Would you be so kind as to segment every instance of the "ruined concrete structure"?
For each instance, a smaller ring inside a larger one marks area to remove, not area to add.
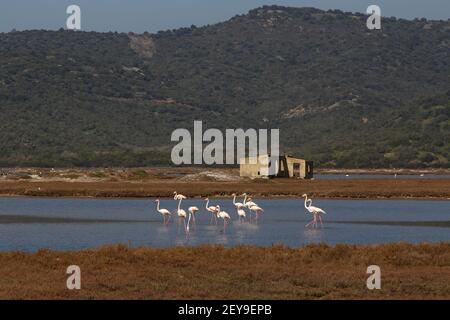
[[[309,179],[313,179],[313,162],[303,159],[293,157],[289,155],[285,155],[274,158],[269,155],[262,155],[254,157],[248,157],[240,159],[240,177],[249,177],[253,178],[264,177],[276,178],[277,177]]]

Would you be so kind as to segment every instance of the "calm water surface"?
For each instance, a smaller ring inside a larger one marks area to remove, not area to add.
[[[305,224],[312,218],[306,214],[301,200],[255,200],[265,211],[258,224],[239,223],[231,200],[213,199],[210,204],[220,204],[223,210],[228,211],[233,219],[226,233],[222,231],[223,224],[210,225],[210,214],[203,209],[197,214],[198,220],[196,226],[191,226],[191,232],[187,235],[182,227],[178,226],[174,218],[169,226],[162,226],[162,217],[156,213],[153,200],[120,199],[114,200],[106,199],[0,198],[0,251],[18,250],[23,251],[34,251],[44,248],[63,250],[74,250],[121,243],[139,246],[167,247],[172,246],[193,246],[207,243],[212,244],[222,244],[227,246],[244,245],[269,246],[273,244],[283,244],[294,247],[312,243],[326,243],[373,244],[406,241],[411,243],[450,241],[450,201],[380,200],[315,200],[313,204],[327,211],[324,228],[315,230],[305,228]],[[200,200],[190,200],[183,202],[183,208],[194,205],[204,209],[204,202]],[[174,212],[176,208],[175,200],[162,200],[161,206]]]

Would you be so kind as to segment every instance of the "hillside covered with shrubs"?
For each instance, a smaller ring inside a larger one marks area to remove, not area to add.
[[[280,128],[282,150],[316,161],[320,167],[450,167],[450,21],[408,20],[384,17],[381,31],[366,29],[366,15],[313,9],[271,6],[256,9],[219,24],[162,31],[156,34],[135,34],[59,31],[26,31],[0,34],[0,166],[141,166],[170,163],[171,133],[176,128],[192,128],[194,120],[203,120],[205,128]]]

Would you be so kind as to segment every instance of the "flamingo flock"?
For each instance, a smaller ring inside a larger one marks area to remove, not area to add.
[[[253,222],[258,223],[260,217],[264,212],[263,208],[254,202],[252,197],[244,193],[243,195],[243,202],[236,202],[237,196],[236,194],[232,194],[233,198],[232,203],[235,208],[238,221],[242,224],[247,221],[247,209],[249,214],[249,223]],[[174,191],[173,195],[173,199],[178,202],[176,214],[179,223],[183,222],[185,231],[188,233],[190,232],[190,223],[196,224],[196,216],[200,209],[195,206],[188,207],[187,211],[181,207],[182,205],[182,201],[187,199],[187,197]],[[220,205],[210,205],[210,198],[205,198],[205,210],[211,215],[210,224],[217,224],[220,219],[223,221],[223,232],[226,232],[228,224],[232,219],[229,213],[221,209]],[[320,223],[321,227],[323,227],[323,222],[322,215],[327,213],[323,209],[313,206],[312,205],[312,200],[305,193],[302,197],[304,198],[304,206],[308,213],[313,215],[313,220],[308,223],[305,227],[309,227],[318,228],[318,220]],[[163,218],[163,224],[168,225],[173,214],[168,209],[160,208],[160,199],[155,200],[156,206],[156,210]]]

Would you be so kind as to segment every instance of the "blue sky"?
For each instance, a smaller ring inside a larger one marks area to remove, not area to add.
[[[148,31],[153,33],[161,30],[177,28],[194,24],[198,26],[224,21],[237,14],[242,14],[251,9],[267,4],[274,4],[298,7],[308,6],[323,9],[340,9],[346,11],[354,11],[365,12],[367,7],[372,4],[376,4],[381,7],[383,16],[393,16],[411,19],[418,17],[425,17],[431,19],[441,19],[446,20],[450,18],[450,0],[295,0],[273,0],[269,1],[261,0],[130,0],[37,0],[1,0],[0,7],[0,32],[7,32],[13,29],[21,30],[28,29],[58,29],[65,26],[67,16],[65,12],[68,5],[73,4],[79,5],[82,10],[82,31],[100,31],[141,32]]]

